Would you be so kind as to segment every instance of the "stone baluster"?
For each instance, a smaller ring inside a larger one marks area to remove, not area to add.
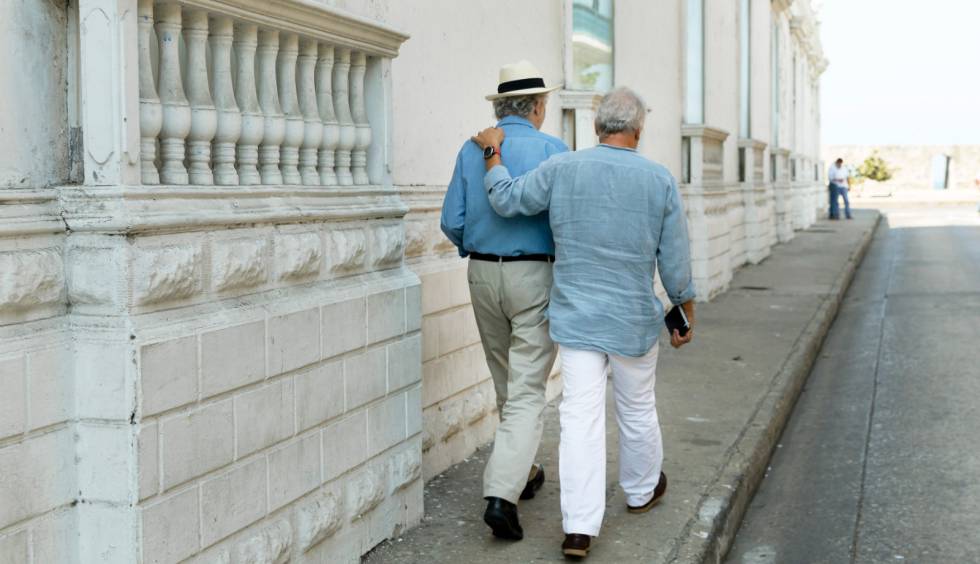
[[[236,69],[234,90],[236,101],[241,113],[241,133],[237,143],[238,176],[240,184],[245,185],[261,184],[261,179],[257,168],[258,158],[258,147],[264,136],[264,117],[258,101],[255,74],[255,57],[257,45],[257,25],[244,23],[235,25],[234,38],[234,50],[236,58]]]
[[[333,69],[333,96],[336,116],[340,127],[339,141],[336,152],[336,175],[340,185],[352,185],[354,180],[351,171],[351,152],[354,147],[356,138],[356,130],[351,113],[349,97],[349,77],[351,65],[351,49],[341,48],[336,51],[335,63]]]
[[[372,134],[365,107],[364,84],[366,69],[366,54],[359,52],[354,52],[351,58],[350,87],[350,99],[353,121],[356,127],[355,136],[355,141],[351,158],[353,183],[357,185],[366,185],[370,183],[367,171],[367,150],[371,142]]]
[[[298,61],[298,78],[297,83],[299,103],[304,123],[304,135],[299,157],[301,178],[304,185],[319,185],[320,179],[317,170],[317,151],[321,144],[323,135],[323,127],[318,108],[315,84],[315,71],[318,54],[318,43],[313,40],[303,40],[300,45],[300,51]]]
[[[162,109],[162,123],[160,135],[161,161],[160,179],[163,183],[183,185],[188,184],[188,173],[184,166],[185,150],[185,141],[191,129],[191,110],[183,89],[180,67],[179,49],[178,45],[182,21],[180,4],[161,2],[156,5],[155,13],[156,21],[155,25],[159,44],[159,74],[158,79],[159,93]]]
[[[298,169],[299,155],[299,150],[304,138],[304,123],[297,96],[296,83],[296,68],[299,49],[297,34],[287,33],[283,35],[277,62],[277,74],[278,92],[282,110],[285,115],[285,134],[280,153],[280,166],[284,184],[301,184],[302,180]]]
[[[188,136],[187,159],[189,166],[189,179],[191,184],[200,185],[210,185],[214,183],[211,168],[211,144],[217,128],[217,113],[210,94],[206,56],[208,33],[208,13],[200,10],[186,10],[183,29],[184,41],[186,48],[186,61],[185,78],[186,90],[191,109],[191,128]]]
[[[318,155],[318,168],[321,185],[337,185],[337,179],[335,171],[335,152],[340,138],[340,129],[335,115],[332,88],[332,77],[335,51],[333,46],[322,44],[319,47],[319,55],[316,71],[316,81],[317,103],[323,125],[323,135]]]
[[[276,80],[276,65],[279,46],[279,32],[274,30],[261,30],[258,35],[258,62],[257,66],[258,98],[265,120],[264,134],[259,150],[259,167],[263,185],[279,185],[284,182],[280,169],[280,148],[285,136],[286,121],[280,105]]]
[[[143,184],[159,184],[160,179],[156,166],[156,142],[162,126],[162,110],[152,71],[151,50],[153,19],[153,0],[138,0],[138,50],[140,109],[140,137],[141,180]]]
[[[210,21],[211,31],[209,40],[211,51],[211,69],[213,97],[217,112],[217,126],[212,148],[214,182],[219,185],[236,185],[240,182],[235,166],[235,146],[241,134],[242,128],[242,117],[235,99],[231,69],[231,50],[234,26],[231,18],[223,16],[213,16]]]

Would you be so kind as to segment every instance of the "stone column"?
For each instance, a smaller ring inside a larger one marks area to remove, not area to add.
[[[154,185],[159,183],[160,179],[155,163],[157,138],[162,128],[162,110],[152,71],[151,54],[151,45],[153,26],[153,0],[139,0],[138,9],[139,83],[140,105],[140,149],[141,183]]]
[[[236,103],[231,70],[231,48],[233,40],[233,20],[225,16],[213,16],[211,20],[211,34],[209,39],[211,50],[211,71],[214,103],[217,110],[217,124],[212,151],[214,167],[214,182],[219,185],[238,185],[239,176],[235,168],[235,145],[241,135],[242,127],[242,116]]]
[[[279,47],[279,32],[272,30],[260,30],[258,34],[257,68],[258,100],[264,116],[264,134],[259,150],[259,160],[262,183],[269,185],[281,185],[283,181],[280,165],[280,147],[285,137],[286,121],[279,101],[276,76],[276,64]]]
[[[298,52],[298,38],[296,34],[288,33],[283,35],[277,63],[277,76],[278,92],[282,111],[285,115],[285,133],[280,155],[280,166],[284,184],[301,184],[302,180],[298,169],[299,153],[299,148],[303,141],[305,127],[297,96],[296,85],[296,68]]]
[[[241,113],[241,133],[237,146],[238,171],[240,185],[258,185],[262,181],[257,168],[258,158],[258,146],[264,135],[264,118],[258,100],[255,79],[255,56],[257,44],[257,25],[244,23],[235,25],[234,44],[237,66],[235,78],[235,91],[236,101]]]
[[[298,62],[298,78],[297,82],[299,102],[304,122],[304,134],[303,141],[300,151],[300,171],[303,185],[317,185],[321,182],[317,171],[317,151],[321,144],[323,136],[323,126],[318,108],[315,84],[315,71],[318,54],[318,45],[316,41],[310,40],[303,40],[300,45],[300,52]]]
[[[333,70],[333,95],[335,112],[340,128],[340,133],[336,153],[336,167],[337,183],[346,186],[354,183],[351,167],[351,153],[356,141],[356,129],[351,112],[349,94],[349,77],[351,65],[351,50],[344,48],[337,49]]]
[[[158,3],[156,7],[156,28],[159,44],[159,91],[162,108],[162,126],[160,137],[162,166],[160,172],[160,180],[166,184],[187,185],[190,178],[184,165],[185,151],[185,141],[191,129],[191,109],[184,93],[181,74],[178,44],[181,28],[181,5],[172,3]]]
[[[206,56],[208,32],[208,14],[200,10],[187,10],[183,30],[187,57],[186,82],[187,95],[191,109],[191,126],[188,138],[187,160],[189,164],[189,179],[191,184],[200,185],[210,185],[214,183],[211,168],[211,144],[217,128],[217,113],[210,94]]]
[[[372,136],[371,127],[368,120],[365,108],[364,89],[364,81],[366,70],[366,57],[364,53],[354,52],[351,58],[350,87],[350,98],[352,118],[356,128],[354,145],[351,158],[353,183],[357,185],[365,185],[370,183],[367,172],[367,149],[370,145]]]
[[[315,78],[316,86],[317,104],[323,126],[323,134],[318,154],[318,164],[320,183],[327,186],[337,185],[338,179],[335,170],[335,153],[340,137],[340,128],[335,114],[332,88],[333,70],[335,51],[333,46],[320,44]]]

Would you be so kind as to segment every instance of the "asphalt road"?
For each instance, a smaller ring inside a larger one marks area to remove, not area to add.
[[[907,564],[980,563],[980,218],[974,206],[931,208],[921,205],[914,208],[889,209],[843,303],[772,460],[770,469],[749,509],[726,561],[732,564],[902,563]]]

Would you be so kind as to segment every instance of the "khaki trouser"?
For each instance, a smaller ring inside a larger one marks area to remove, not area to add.
[[[498,497],[516,504],[525,485],[538,448],[543,428],[542,419],[547,381],[556,356],[556,349],[549,335],[547,311],[552,280],[552,265],[546,262],[526,261],[502,263],[470,260],[468,278],[472,302],[486,357],[494,383],[500,420],[495,436],[494,446],[484,474],[484,497]]]

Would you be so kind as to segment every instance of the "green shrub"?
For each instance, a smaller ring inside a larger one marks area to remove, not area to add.
[[[858,173],[860,177],[868,178],[876,181],[883,182],[892,178],[894,170],[887,162],[878,155],[878,151],[876,149],[871,155],[867,157],[858,169]]]

